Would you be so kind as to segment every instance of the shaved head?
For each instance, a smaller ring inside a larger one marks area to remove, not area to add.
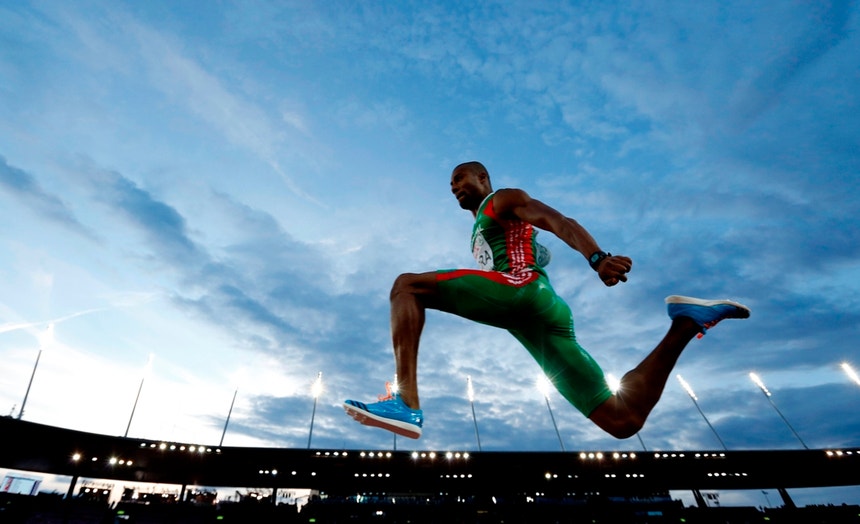
[[[483,174],[489,178],[488,172],[485,166],[481,163],[477,161],[471,161],[462,163],[455,167],[453,171],[455,172],[459,170],[467,170],[472,173],[476,175]]]

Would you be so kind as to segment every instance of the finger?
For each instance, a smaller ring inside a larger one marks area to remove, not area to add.
[[[625,272],[623,273],[629,272],[632,266],[632,261],[617,260],[619,261],[613,261],[612,268],[619,272]]]
[[[626,268],[626,271],[629,271],[632,267],[632,261],[633,260],[628,257],[624,256],[618,256],[612,258],[617,258],[619,263],[622,267]]]

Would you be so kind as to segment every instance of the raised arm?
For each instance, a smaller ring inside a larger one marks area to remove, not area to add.
[[[516,217],[546,231],[550,231],[572,248],[580,252],[587,261],[594,253],[602,252],[599,245],[589,232],[575,220],[566,216],[540,201],[532,198],[524,191],[519,189],[500,189],[493,197],[493,204],[496,211],[500,216]],[[632,260],[625,256],[609,255],[598,263],[596,270],[604,285],[611,286],[627,281],[626,273],[632,268]]]

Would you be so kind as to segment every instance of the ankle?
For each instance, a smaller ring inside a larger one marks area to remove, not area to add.
[[[670,330],[685,336],[691,339],[702,331],[702,327],[695,321],[692,318],[684,316],[680,316],[673,319]]]
[[[415,410],[420,409],[420,404],[417,395],[407,394],[400,392],[400,399],[410,408]]]

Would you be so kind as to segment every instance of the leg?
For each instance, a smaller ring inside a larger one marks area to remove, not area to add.
[[[486,271],[465,269],[434,272],[401,274],[395,281],[390,294],[392,339],[394,350],[399,393],[404,403],[412,409],[420,409],[417,379],[417,364],[419,343],[425,320],[425,312],[428,308],[455,314],[461,317],[501,327],[496,317],[506,317],[516,306],[512,298],[517,292],[517,287],[507,284],[501,274]],[[440,279],[447,288],[440,290]]]
[[[669,376],[684,348],[701,330],[700,326],[690,318],[679,317],[674,320],[668,332],[661,341],[641,363],[623,376],[618,391],[594,410],[588,417],[599,427],[617,438],[628,438],[640,430],[649,414],[660,398]]]
[[[413,409],[420,409],[417,379],[417,363],[419,342],[425,321],[425,310],[429,307],[435,309],[437,294],[436,272],[416,274],[402,274],[395,280],[390,294],[391,316],[391,328],[399,393],[405,404]]]
[[[435,309],[499,327],[506,322],[517,308],[511,305],[518,294],[518,288],[508,283],[507,277],[500,273],[464,269],[460,270],[442,270],[428,273],[400,275],[395,281],[390,294],[391,310],[391,326],[398,385],[398,394],[388,397],[380,398],[379,402],[368,404],[354,400],[346,400],[343,405],[346,413],[363,425],[376,426],[410,438],[421,438],[424,412],[420,409],[417,381],[417,368],[418,348],[427,308]]]
[[[423,412],[419,409],[417,382],[417,357],[419,341],[425,318],[425,309],[438,303],[438,291],[435,272],[419,274],[403,274],[396,279],[391,291],[391,323],[398,387],[398,394],[381,398],[379,402],[368,404],[354,400],[346,400],[343,405],[346,413],[363,425],[376,426],[413,439],[421,438],[423,422]]]
[[[596,408],[589,416],[594,423],[617,438],[627,438],[639,431],[653,408],[660,398],[669,376],[683,350],[693,337],[702,335],[722,320],[729,318],[749,318],[750,309],[741,304],[726,300],[706,300],[674,295],[666,298],[668,313],[672,321],[669,331],[655,349],[637,366],[623,377],[618,392]]]
[[[417,369],[418,347],[425,320],[425,311],[429,308],[453,314],[495,327],[507,327],[514,324],[531,325],[525,315],[533,306],[531,293],[522,293],[522,284],[515,286],[505,274],[478,270],[459,269],[455,270],[441,270],[429,273],[400,275],[395,281],[391,291],[391,326],[398,384],[398,394],[371,404],[350,400],[343,402],[346,412],[362,424],[380,427],[411,438],[420,438],[422,432],[423,414],[420,408],[417,383]],[[538,280],[537,273],[529,286],[531,290],[550,289],[548,283]],[[568,309],[563,331],[570,330],[570,314]],[[609,395],[605,382],[601,382],[603,390]]]

